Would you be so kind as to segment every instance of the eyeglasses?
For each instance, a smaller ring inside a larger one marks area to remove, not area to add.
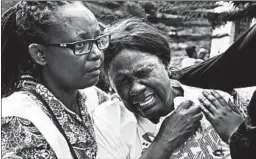
[[[88,39],[71,43],[59,43],[61,44],[50,43],[44,44],[46,45],[50,45],[63,47],[68,48],[72,50],[74,54],[79,56],[80,55],[88,54],[91,50],[94,42],[100,50],[102,50],[106,49],[109,45],[110,39],[110,35],[102,35],[104,36],[100,36],[95,39]]]

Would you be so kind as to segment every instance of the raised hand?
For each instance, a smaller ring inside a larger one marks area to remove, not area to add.
[[[157,135],[155,140],[160,140],[163,145],[164,146],[169,148],[173,151],[183,144],[190,137],[196,132],[200,125],[200,121],[202,117],[202,115],[201,110],[199,106],[195,106],[191,101],[187,100],[180,104],[176,110],[169,116],[164,120],[160,128],[158,135]]]
[[[229,143],[229,140],[231,136],[236,130],[238,127],[243,121],[244,120],[242,115],[237,106],[233,104],[229,99],[229,103],[216,91],[212,91],[208,92],[204,91],[203,96],[198,99],[202,103],[201,108],[207,119],[210,122],[224,142]]]

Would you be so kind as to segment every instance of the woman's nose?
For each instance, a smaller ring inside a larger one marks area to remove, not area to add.
[[[102,51],[98,49],[97,45],[94,43],[92,47],[91,51],[88,56],[88,60],[95,61],[96,61],[102,58],[103,56],[103,52]]]
[[[135,96],[139,95],[145,91],[146,90],[146,86],[138,82],[134,82],[132,88],[130,90],[130,96]]]

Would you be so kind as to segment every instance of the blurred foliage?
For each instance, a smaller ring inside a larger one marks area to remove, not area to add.
[[[91,10],[92,10],[98,19],[105,24],[110,24],[119,19],[128,17],[133,16],[141,18],[146,19],[159,29],[166,32],[175,41],[184,41],[184,39],[189,38],[186,40],[208,40],[212,38],[216,38],[223,37],[223,35],[217,36],[215,37],[211,36],[211,31],[206,33],[205,35],[196,35],[192,34],[185,36],[178,34],[179,32],[188,28],[197,27],[206,28],[210,26],[211,30],[230,21],[234,21],[235,22],[245,18],[252,19],[256,14],[256,2],[250,1],[237,1],[229,2],[233,7],[232,11],[228,11],[219,13],[215,12],[215,9],[223,5],[215,1],[84,1],[85,5]]]
[[[130,16],[136,16],[142,18],[144,18],[153,23],[162,23],[168,26],[195,26],[193,25],[201,26],[205,26],[210,24],[214,28],[217,26],[224,24],[228,21],[236,21],[241,19],[245,17],[247,18],[251,18],[256,16],[256,2],[252,1],[234,1],[230,3],[234,7],[233,11],[227,12],[218,13],[214,12],[214,9],[221,6],[220,4],[216,3],[216,1],[129,1],[125,2],[117,1],[107,1],[109,2],[101,1],[90,1],[88,2],[84,2],[96,15],[100,19],[108,24],[117,19],[124,18]],[[193,22],[198,20],[198,23]]]
[[[128,17],[133,16],[146,19],[154,25],[159,29],[166,32],[175,39],[175,36],[172,36],[173,34],[178,35],[176,33],[187,28],[194,27],[212,27],[213,30],[216,27],[224,24],[228,21],[232,21],[236,22],[244,18],[251,18],[256,16],[256,2],[252,1],[234,1],[230,2],[233,6],[233,10],[228,12],[224,12],[218,13],[214,12],[214,9],[221,6],[221,4],[215,1],[84,1],[84,3],[96,16],[101,22],[108,25],[119,19]],[[9,7],[15,4],[18,0],[2,0],[2,12],[6,11]],[[210,34],[202,37],[211,38]],[[203,38],[199,35],[198,40]],[[196,40],[196,36],[191,39]]]
[[[212,36],[212,31],[213,29],[230,21],[237,22],[244,19],[250,19],[256,16],[256,1],[233,1],[229,3],[234,6],[231,11],[217,13],[214,10],[223,5],[217,1],[109,1],[93,1],[83,1],[86,6],[91,10],[102,24],[109,25],[115,21],[124,18],[132,16],[145,19],[152,23],[153,26],[165,32],[170,38],[172,53],[172,59],[171,64],[174,66],[179,67],[180,60],[185,56],[184,49],[188,46],[196,46],[205,48],[210,50],[211,42],[211,38],[219,38],[230,35],[224,34]],[[15,4],[18,0],[1,0],[2,8],[2,13]],[[99,83],[100,85],[104,84]]]

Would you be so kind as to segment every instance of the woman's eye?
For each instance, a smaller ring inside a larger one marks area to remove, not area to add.
[[[117,81],[116,84],[117,87],[121,87],[125,85],[127,82],[123,81]]]
[[[119,79],[121,80],[116,80],[115,85],[118,87],[122,87],[128,84],[130,82],[126,79]]]
[[[81,43],[76,43],[75,46],[76,49],[82,48],[86,45],[85,44],[84,42],[79,42]]]
[[[152,70],[145,70],[137,72],[137,77],[142,78],[148,77]]]

